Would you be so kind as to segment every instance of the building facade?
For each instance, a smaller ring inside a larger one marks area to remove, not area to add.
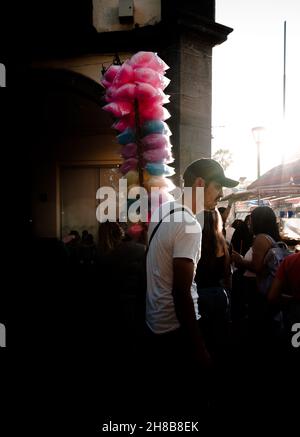
[[[166,91],[171,97],[167,107],[172,117],[167,121],[172,133],[172,141],[176,172],[173,182],[178,183],[180,175],[189,162],[200,157],[211,157],[211,106],[212,50],[215,45],[224,42],[232,29],[215,22],[214,0],[197,1],[145,0],[124,1],[114,0],[96,0],[82,2],[69,2],[55,6],[51,3],[45,6],[46,11],[34,10],[34,14],[29,14],[30,35],[26,34],[23,44],[23,56],[18,66],[18,74],[23,78],[19,90],[19,98],[29,102],[22,120],[23,134],[30,143],[28,198],[28,221],[34,236],[61,238],[73,229],[80,231],[86,229],[95,236],[97,231],[95,212],[97,207],[96,192],[100,185],[116,185],[119,177],[117,167],[121,163],[120,148],[115,139],[116,133],[111,127],[113,120],[102,110],[104,90],[100,84],[102,68],[110,66],[116,55],[123,61],[139,50],[154,51],[171,67],[166,73],[171,82]]]

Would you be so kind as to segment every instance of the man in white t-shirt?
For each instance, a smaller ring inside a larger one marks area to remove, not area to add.
[[[160,217],[168,216],[168,221],[163,220],[157,229],[150,243],[147,258],[147,285],[146,308],[146,321],[152,341],[151,355],[152,369],[159,365],[160,370],[165,377],[172,375],[173,379],[188,373],[193,374],[194,365],[206,368],[210,365],[210,358],[205,346],[197,319],[200,319],[197,302],[198,297],[196,285],[194,280],[197,264],[200,258],[201,244],[201,227],[196,218],[197,211],[196,192],[197,187],[204,189],[204,209],[213,210],[222,196],[222,186],[233,187],[239,183],[225,177],[222,167],[215,161],[211,159],[199,159],[188,166],[183,175],[185,187],[192,187],[192,209],[185,207],[185,212],[181,211],[182,204],[162,205]],[[157,224],[150,222],[148,234],[149,239]],[[176,209],[172,215],[168,214],[168,210]]]

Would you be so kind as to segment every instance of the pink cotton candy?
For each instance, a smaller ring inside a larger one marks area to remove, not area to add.
[[[153,149],[157,149],[170,148],[171,146],[169,138],[169,136],[160,134],[149,134],[142,139],[142,142],[146,150]]]
[[[110,88],[107,88],[105,96],[105,100],[108,102],[112,102],[116,99],[115,98],[116,87],[112,86],[108,87]]]
[[[132,57],[129,62],[134,68],[138,67],[142,67],[151,68],[156,71],[162,74],[169,68],[167,64],[160,58],[159,58],[157,54],[153,52],[149,52],[141,51],[132,56]]]
[[[112,84],[113,83],[106,81],[108,80],[103,79],[102,78],[101,83],[106,89],[110,87]]]
[[[157,103],[158,104],[164,105],[165,103],[169,103],[169,97],[171,97],[167,95],[159,88],[155,88],[151,85],[147,83],[140,82],[136,82],[136,86],[135,95],[141,105],[145,105],[148,106],[153,104],[153,105]]]
[[[150,68],[137,68],[135,69],[134,70],[134,81],[137,82],[147,83],[151,85],[156,88],[159,88],[163,90],[169,85],[170,81],[168,78]]]
[[[173,161],[172,156],[170,149],[165,148],[163,149],[152,149],[148,150],[143,153],[143,157],[146,162],[156,162],[169,163]]]
[[[102,109],[113,114],[114,116],[119,118],[132,112],[133,110],[133,105],[129,102],[124,101],[121,101],[117,102],[112,102],[104,106]]]
[[[126,160],[125,160],[123,164],[121,165],[120,170],[122,174],[126,174],[127,173],[131,170],[135,170],[137,168],[138,160],[134,158],[130,158]]]
[[[111,65],[108,69],[104,75],[104,79],[108,82],[112,83],[114,80],[118,72],[120,71],[121,67],[120,65]]]
[[[116,121],[112,126],[112,127],[120,132],[122,132],[129,127],[132,128],[135,126],[134,114],[132,113],[127,115],[126,115],[119,120]]]
[[[128,100],[132,101],[135,97],[135,95],[136,85],[132,83],[128,83],[121,86],[115,90],[114,97],[117,100]]]
[[[131,157],[136,157],[137,151],[137,145],[134,143],[128,143],[130,144],[123,145],[121,150],[121,154],[124,159],[133,158]]]
[[[155,88],[151,85],[146,83],[140,82],[136,82],[136,97],[139,99],[145,100],[146,99],[151,99],[160,96],[160,91]]]
[[[168,110],[159,104],[154,104],[156,105],[140,105],[139,109],[140,111],[140,116],[143,122],[147,120],[160,120],[164,121],[169,118],[170,118],[170,114]]]
[[[114,80],[113,84],[118,87],[124,84],[128,83],[133,82],[133,69],[131,65],[127,62],[125,62],[121,67]]]

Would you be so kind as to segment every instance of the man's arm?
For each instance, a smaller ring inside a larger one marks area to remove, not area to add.
[[[228,202],[228,205],[222,215],[223,216],[223,220],[224,224],[225,224],[227,220],[231,210],[231,208],[233,201],[231,198]]]
[[[193,300],[191,294],[191,287],[194,271],[194,264],[192,260],[187,258],[173,258],[173,294],[176,314],[180,324],[187,332],[191,340],[192,346],[194,350],[196,358],[203,366],[208,366],[210,363],[210,358],[208,353],[196,318]]]

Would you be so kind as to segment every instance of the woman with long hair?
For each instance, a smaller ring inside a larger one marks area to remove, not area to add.
[[[121,243],[123,238],[125,234],[118,222],[110,222],[107,220],[106,222],[100,223],[98,233],[98,248],[100,256],[109,254],[112,251]]]
[[[252,248],[252,259],[248,260],[242,257],[239,253],[233,252],[232,259],[237,267],[242,267],[256,274],[256,283],[253,288],[248,293],[249,300],[248,305],[248,317],[250,332],[249,330],[250,338],[255,341],[252,343],[257,346],[262,353],[266,354],[269,348],[273,348],[276,343],[279,324],[276,320],[279,313],[270,308],[267,299],[268,290],[266,286],[270,277],[270,273],[268,265],[265,261],[269,250],[273,247],[275,242],[281,241],[279,231],[275,214],[271,208],[267,206],[262,206],[256,208],[251,214],[251,221],[253,233],[255,238]]]
[[[198,289],[210,287],[218,287],[222,286],[226,289],[230,289],[230,279],[231,275],[230,258],[226,242],[222,232],[222,219],[217,209],[212,211],[204,211],[204,226],[202,232],[202,237],[201,258],[198,264],[195,278]]]
[[[255,273],[257,278],[258,289],[268,273],[266,270],[266,266],[264,262],[265,257],[269,249],[273,246],[274,242],[281,241],[275,213],[269,206],[261,206],[253,210],[251,214],[251,221],[252,229],[255,239],[252,248],[252,260],[245,260],[241,255],[234,251],[232,255],[232,259],[237,267],[242,267]]]
[[[206,343],[211,353],[217,361],[224,355],[228,339],[228,331],[229,301],[227,293],[231,287],[231,273],[230,258],[227,246],[222,230],[222,220],[220,214],[216,209],[211,211],[204,211],[204,226],[202,232],[202,236],[201,257],[198,263],[195,279],[197,286],[199,311],[201,315],[199,322],[205,337]]]

